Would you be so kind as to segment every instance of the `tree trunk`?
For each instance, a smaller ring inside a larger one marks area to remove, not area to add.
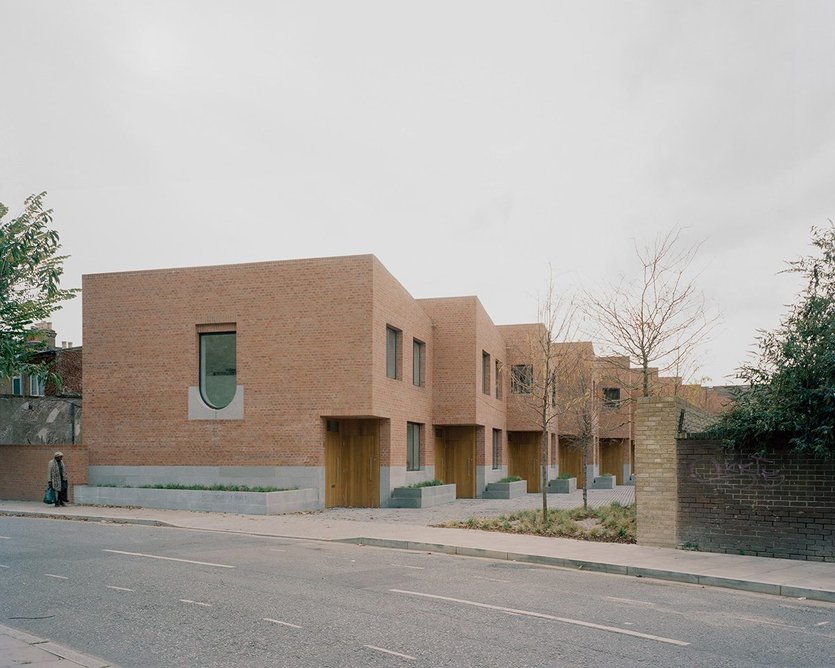
[[[587,437],[583,445],[583,504],[584,510],[588,510],[588,495],[589,477],[588,473],[589,451],[588,451],[590,439]]]
[[[540,479],[542,498],[543,526],[547,526],[548,511],[547,504],[547,455],[548,441],[547,422],[543,429],[540,453],[540,463],[541,467],[540,474]]]

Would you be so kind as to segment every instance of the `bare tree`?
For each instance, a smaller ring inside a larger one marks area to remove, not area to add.
[[[565,443],[561,440],[560,447],[567,447],[580,450],[582,454],[582,487],[584,508],[588,507],[589,476],[587,474],[591,460],[591,454],[598,432],[599,418],[595,368],[594,364],[595,356],[593,346],[590,342],[566,342],[558,344],[559,354],[557,361],[558,392],[557,411],[561,423],[560,432],[567,435]]]
[[[640,247],[636,244],[635,250],[641,269],[638,279],[630,281],[621,276],[617,282],[612,282],[602,294],[596,295],[585,291],[583,308],[586,314],[599,329],[597,333],[602,343],[617,353],[625,355],[642,373],[642,396],[650,396],[650,366],[656,366],[662,372],[672,369],[680,370],[690,367],[697,351],[719,319],[719,315],[708,307],[691,274],[693,263],[701,244],[681,248],[679,231],[672,231],[657,238],[654,244]]]
[[[557,295],[552,272],[549,276],[545,291],[538,301],[538,324],[529,329],[525,349],[516,351],[516,360],[526,364],[515,364],[511,384],[527,396],[524,405],[535,417],[537,426],[541,432],[539,455],[543,518],[543,523],[547,524],[548,511],[547,506],[548,458],[549,433],[556,425],[560,412],[557,400],[559,368],[562,362],[558,342],[569,340],[576,332],[576,301]]]

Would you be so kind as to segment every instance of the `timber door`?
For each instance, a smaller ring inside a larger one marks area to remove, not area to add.
[[[379,420],[340,420],[329,422],[325,443],[325,478],[326,484],[325,503],[326,507],[342,506],[353,507],[379,507],[380,466],[379,457]]]
[[[616,440],[610,441],[602,441],[600,450],[601,456],[601,461],[600,466],[601,474],[609,473],[615,475],[616,479],[616,484],[623,485],[623,445],[621,441]]]
[[[540,461],[541,433],[533,432],[508,432],[508,476],[517,476],[527,481],[527,492],[541,492],[541,466]]]
[[[441,449],[436,461],[436,476],[445,483],[456,483],[456,498],[475,498],[475,464],[476,448],[475,427],[443,427],[444,436],[441,441],[436,440],[436,444],[440,444]]]
[[[577,478],[577,484],[578,488],[582,487],[584,483],[583,448],[568,439],[564,439],[560,442],[559,449],[559,473],[562,474],[568,473]]]

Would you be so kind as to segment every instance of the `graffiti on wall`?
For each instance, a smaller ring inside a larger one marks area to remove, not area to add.
[[[772,487],[782,484],[785,480],[785,474],[776,465],[774,461],[762,456],[753,455],[745,459],[726,459],[715,457],[694,461],[690,467],[691,478],[700,482],[717,484],[726,483],[735,483],[747,487],[761,486]]]

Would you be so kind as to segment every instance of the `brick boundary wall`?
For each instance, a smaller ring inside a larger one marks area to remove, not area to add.
[[[0,499],[11,500],[42,500],[47,481],[47,473],[49,462],[57,450],[63,452],[69,480],[69,500],[73,500],[72,490],[74,485],[82,485],[87,483],[88,467],[87,449],[81,445],[52,444],[46,445],[16,445],[0,444]]]
[[[649,397],[637,399],[634,429],[635,457],[635,495],[637,511],[637,540],[638,544],[672,548],[678,546],[678,486],[676,440],[680,427],[689,431],[701,431],[710,424],[711,417],[703,411],[679,398],[660,398]]]
[[[835,460],[825,461],[805,455],[792,454],[787,447],[770,447],[761,455],[726,451],[715,441],[684,438],[677,442],[678,500],[678,543],[684,547],[707,551],[815,561],[835,562]]]

